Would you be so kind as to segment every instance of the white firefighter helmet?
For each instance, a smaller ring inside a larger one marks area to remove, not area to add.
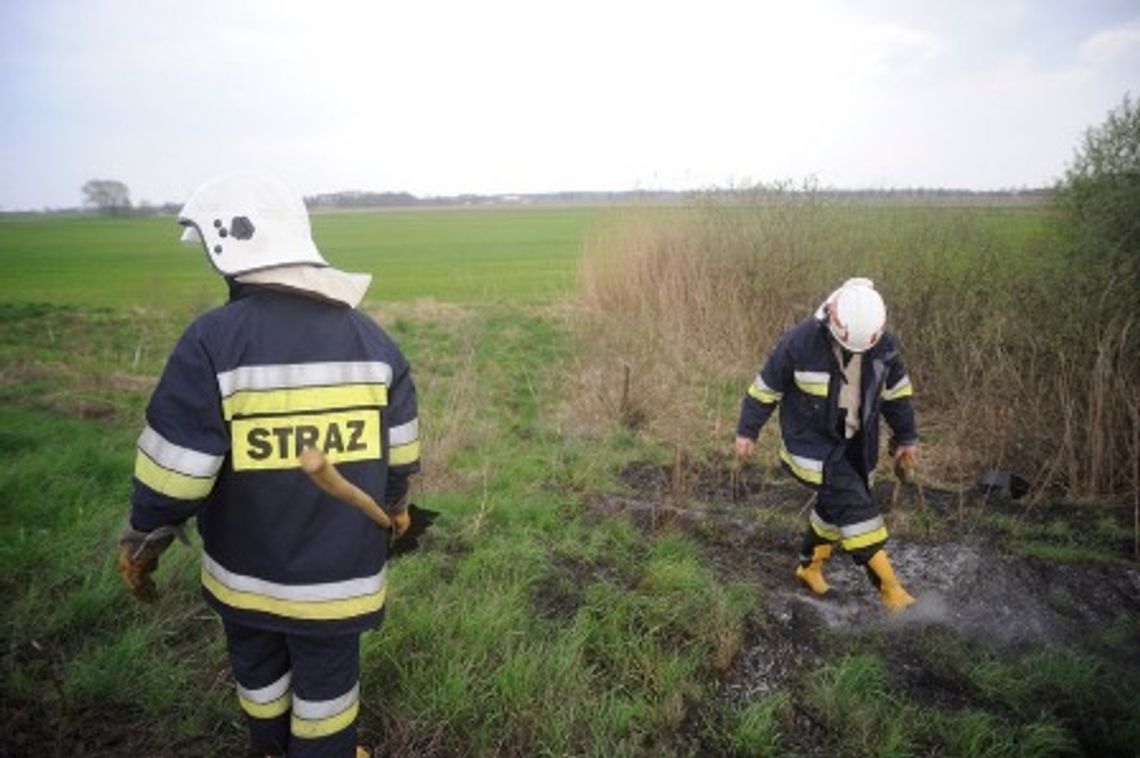
[[[223,275],[232,276],[274,267],[293,265],[328,266],[312,239],[309,217],[301,197],[280,180],[262,175],[247,173],[232,173],[207,181],[195,191],[179,213],[178,220],[186,228],[182,241],[202,244],[212,265]]]
[[[869,349],[877,343],[881,336],[885,325],[887,313],[885,304],[880,294],[875,290],[872,280],[865,278],[850,278],[831,294],[817,312],[817,318],[825,320],[833,336],[842,347],[852,352],[860,353]]]

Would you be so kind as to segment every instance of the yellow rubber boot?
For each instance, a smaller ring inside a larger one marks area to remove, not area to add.
[[[830,587],[824,578],[822,571],[823,563],[832,555],[832,545],[828,544],[814,546],[811,560],[806,566],[802,565],[797,567],[796,576],[816,594],[825,595],[830,591]]]
[[[903,588],[896,577],[885,550],[878,550],[868,562],[867,566],[877,580],[877,585],[884,604],[890,612],[898,612],[903,610],[916,600]]]

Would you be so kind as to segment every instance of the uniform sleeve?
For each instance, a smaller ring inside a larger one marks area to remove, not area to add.
[[[882,414],[892,432],[892,447],[917,443],[918,439],[915,411],[912,401],[913,387],[902,360],[896,350],[893,356],[888,362],[887,376],[882,389]]]
[[[750,386],[743,400],[737,427],[737,435],[751,439],[755,439],[790,386],[794,375],[790,346],[791,340],[791,331],[781,338]]]
[[[138,439],[131,504],[131,525],[141,531],[150,531],[163,526],[179,524],[197,513],[207,495],[211,492],[230,445],[222,414],[214,369],[200,340],[198,326],[192,325],[179,341],[170,357],[146,410],[146,425]]]
[[[408,490],[408,478],[420,469],[420,441],[416,391],[409,367],[405,361],[394,379],[389,396],[388,417],[388,469],[385,505],[392,507],[399,505]]]

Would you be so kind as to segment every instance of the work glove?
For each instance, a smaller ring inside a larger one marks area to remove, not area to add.
[[[148,533],[134,529],[128,520],[119,536],[120,551],[118,558],[118,569],[124,581],[138,601],[150,603],[157,599],[156,587],[151,575],[157,567],[159,558],[176,537],[185,544],[189,544],[182,525],[161,527]]]
[[[392,525],[393,539],[398,539],[403,536],[410,526],[411,520],[408,508],[406,507],[393,514],[390,514]]]
[[[914,484],[916,480],[918,463],[917,458],[917,445],[900,445],[894,450],[893,471],[897,479],[904,484]]]
[[[395,502],[387,505],[384,509],[391,522],[390,542],[394,542],[402,536],[408,529],[411,523],[411,518],[408,510],[409,500],[409,494],[405,480],[400,496]]]

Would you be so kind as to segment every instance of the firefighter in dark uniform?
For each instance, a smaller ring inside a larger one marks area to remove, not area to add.
[[[357,308],[372,277],[332,269],[314,246],[304,202],[282,183],[266,177],[238,174],[212,180],[198,189],[179,214],[185,240],[202,243],[209,259],[230,285],[230,301],[193,322],[178,341],[146,410],[146,425],[138,441],[130,516],[121,536],[120,569],[130,588],[143,600],[154,596],[153,572],[160,554],[193,516],[202,539],[201,592],[222,618],[240,706],[247,716],[253,748],[270,755],[354,756],[359,698],[360,633],[379,626],[384,612],[389,535],[357,510],[326,495],[305,477],[297,461],[302,448],[314,446],[391,514],[397,533],[407,528],[406,496],[409,476],[419,469],[419,442],[416,395],[407,360],[385,332]]]
[[[913,390],[893,337],[885,331],[886,307],[869,279],[853,278],[832,293],[814,315],[784,333],[744,397],[738,424],[735,451],[741,458],[752,454],[761,427],[779,404],[782,443],[779,455],[783,465],[796,479],[818,491],[802,546],[796,576],[818,595],[830,592],[821,570],[837,542],[867,572],[888,610],[902,610],[914,601],[897,580],[884,547],[888,534],[869,487],[878,460],[880,411],[892,432],[890,447],[897,470],[912,470],[917,454],[918,436],[911,397]]]

